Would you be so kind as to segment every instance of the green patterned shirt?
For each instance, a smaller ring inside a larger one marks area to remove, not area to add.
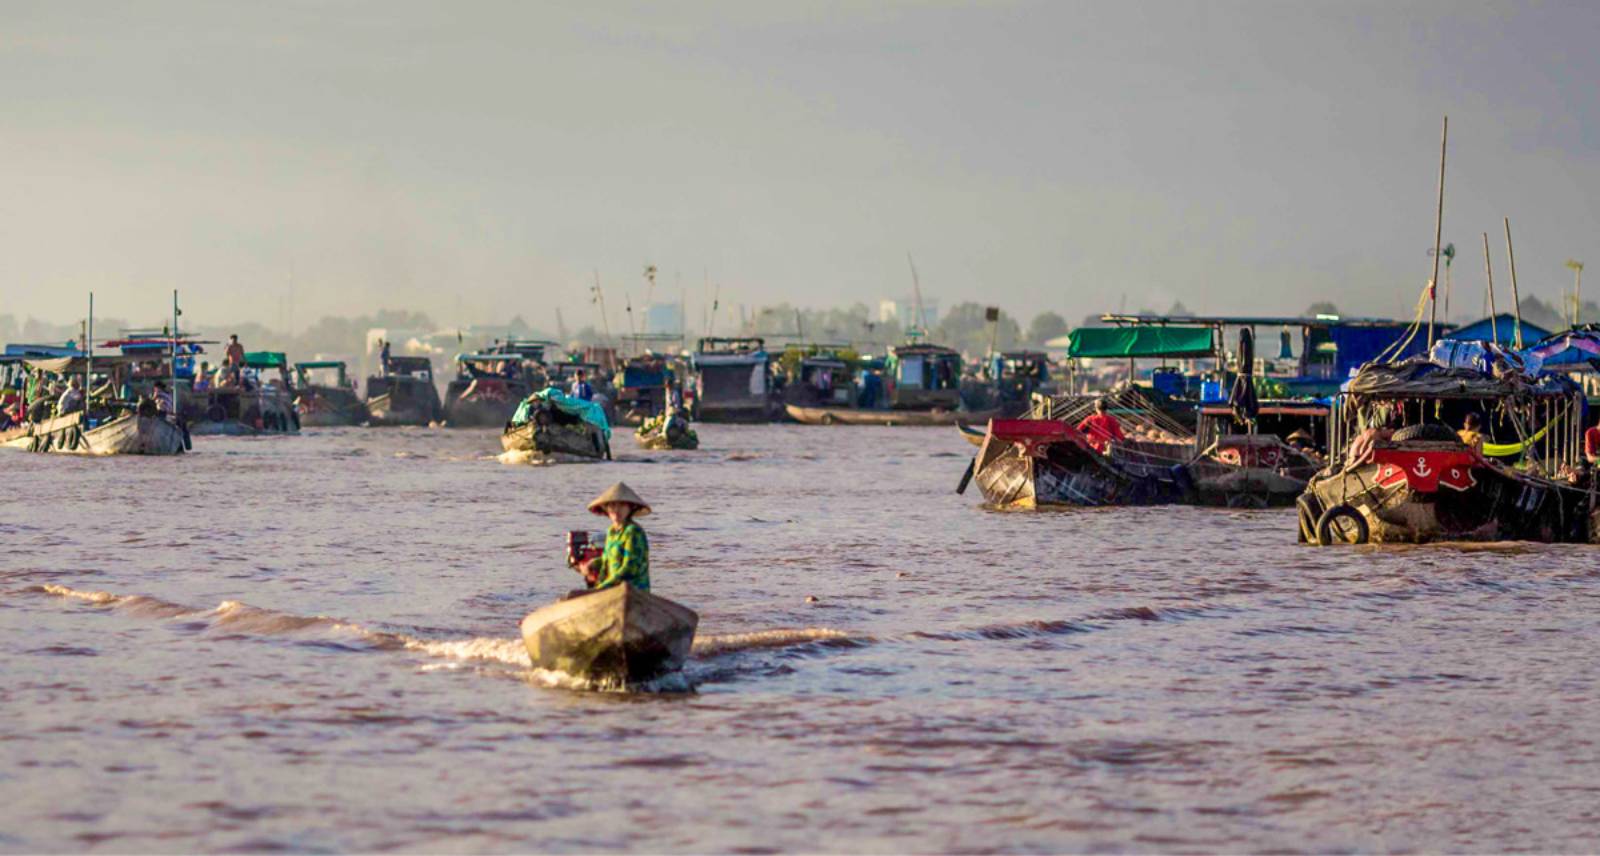
[[[648,550],[648,542],[644,530],[631,520],[620,529],[614,525],[608,529],[605,546],[599,565],[599,577],[594,589],[604,589],[625,582],[640,590],[646,591],[650,590]]]

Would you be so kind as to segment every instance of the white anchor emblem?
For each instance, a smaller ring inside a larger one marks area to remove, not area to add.
[[[1419,456],[1412,472],[1419,477],[1426,477],[1432,474],[1433,470],[1428,466],[1425,457]]]

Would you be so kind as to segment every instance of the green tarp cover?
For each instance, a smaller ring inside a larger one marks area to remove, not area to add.
[[[530,418],[530,403],[536,400],[547,401],[555,407],[570,415],[574,415],[600,428],[607,440],[611,438],[612,432],[603,408],[596,403],[569,396],[557,388],[552,386],[531,395],[520,404],[510,421],[515,425],[526,424]]]
[[[1123,328],[1079,328],[1071,332],[1068,356],[1076,358],[1193,357],[1210,356],[1214,353],[1212,331],[1210,327],[1187,327],[1151,326]]]
[[[281,352],[246,352],[245,357],[245,365],[252,368],[282,368],[287,366],[288,362],[285,354]]]
[[[344,367],[346,365],[341,361],[310,361],[296,364],[296,368],[301,369],[336,368]]]

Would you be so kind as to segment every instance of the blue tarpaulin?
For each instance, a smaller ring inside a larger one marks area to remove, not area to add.
[[[611,439],[611,429],[603,408],[593,402],[571,397],[554,386],[531,395],[521,403],[511,419],[512,423],[519,425],[528,423],[531,401],[546,401],[566,414],[577,416],[601,429],[607,440]]]

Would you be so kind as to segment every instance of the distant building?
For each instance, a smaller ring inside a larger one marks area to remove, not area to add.
[[[1495,341],[1504,346],[1515,346],[1515,315],[1508,312],[1467,324],[1449,332],[1446,337],[1459,341]],[[1524,345],[1530,345],[1549,336],[1551,332],[1537,325],[1524,321],[1521,326]]]
[[[880,301],[877,320],[881,323],[896,325],[903,329],[919,326],[926,329],[931,328],[939,321],[939,303],[937,299],[924,298],[921,302],[923,317],[919,325],[916,320],[917,301],[915,297],[902,297],[897,299],[885,299]]]
[[[678,334],[684,331],[684,322],[681,303],[655,303],[646,308],[644,315],[645,327],[644,332],[651,334]]]

